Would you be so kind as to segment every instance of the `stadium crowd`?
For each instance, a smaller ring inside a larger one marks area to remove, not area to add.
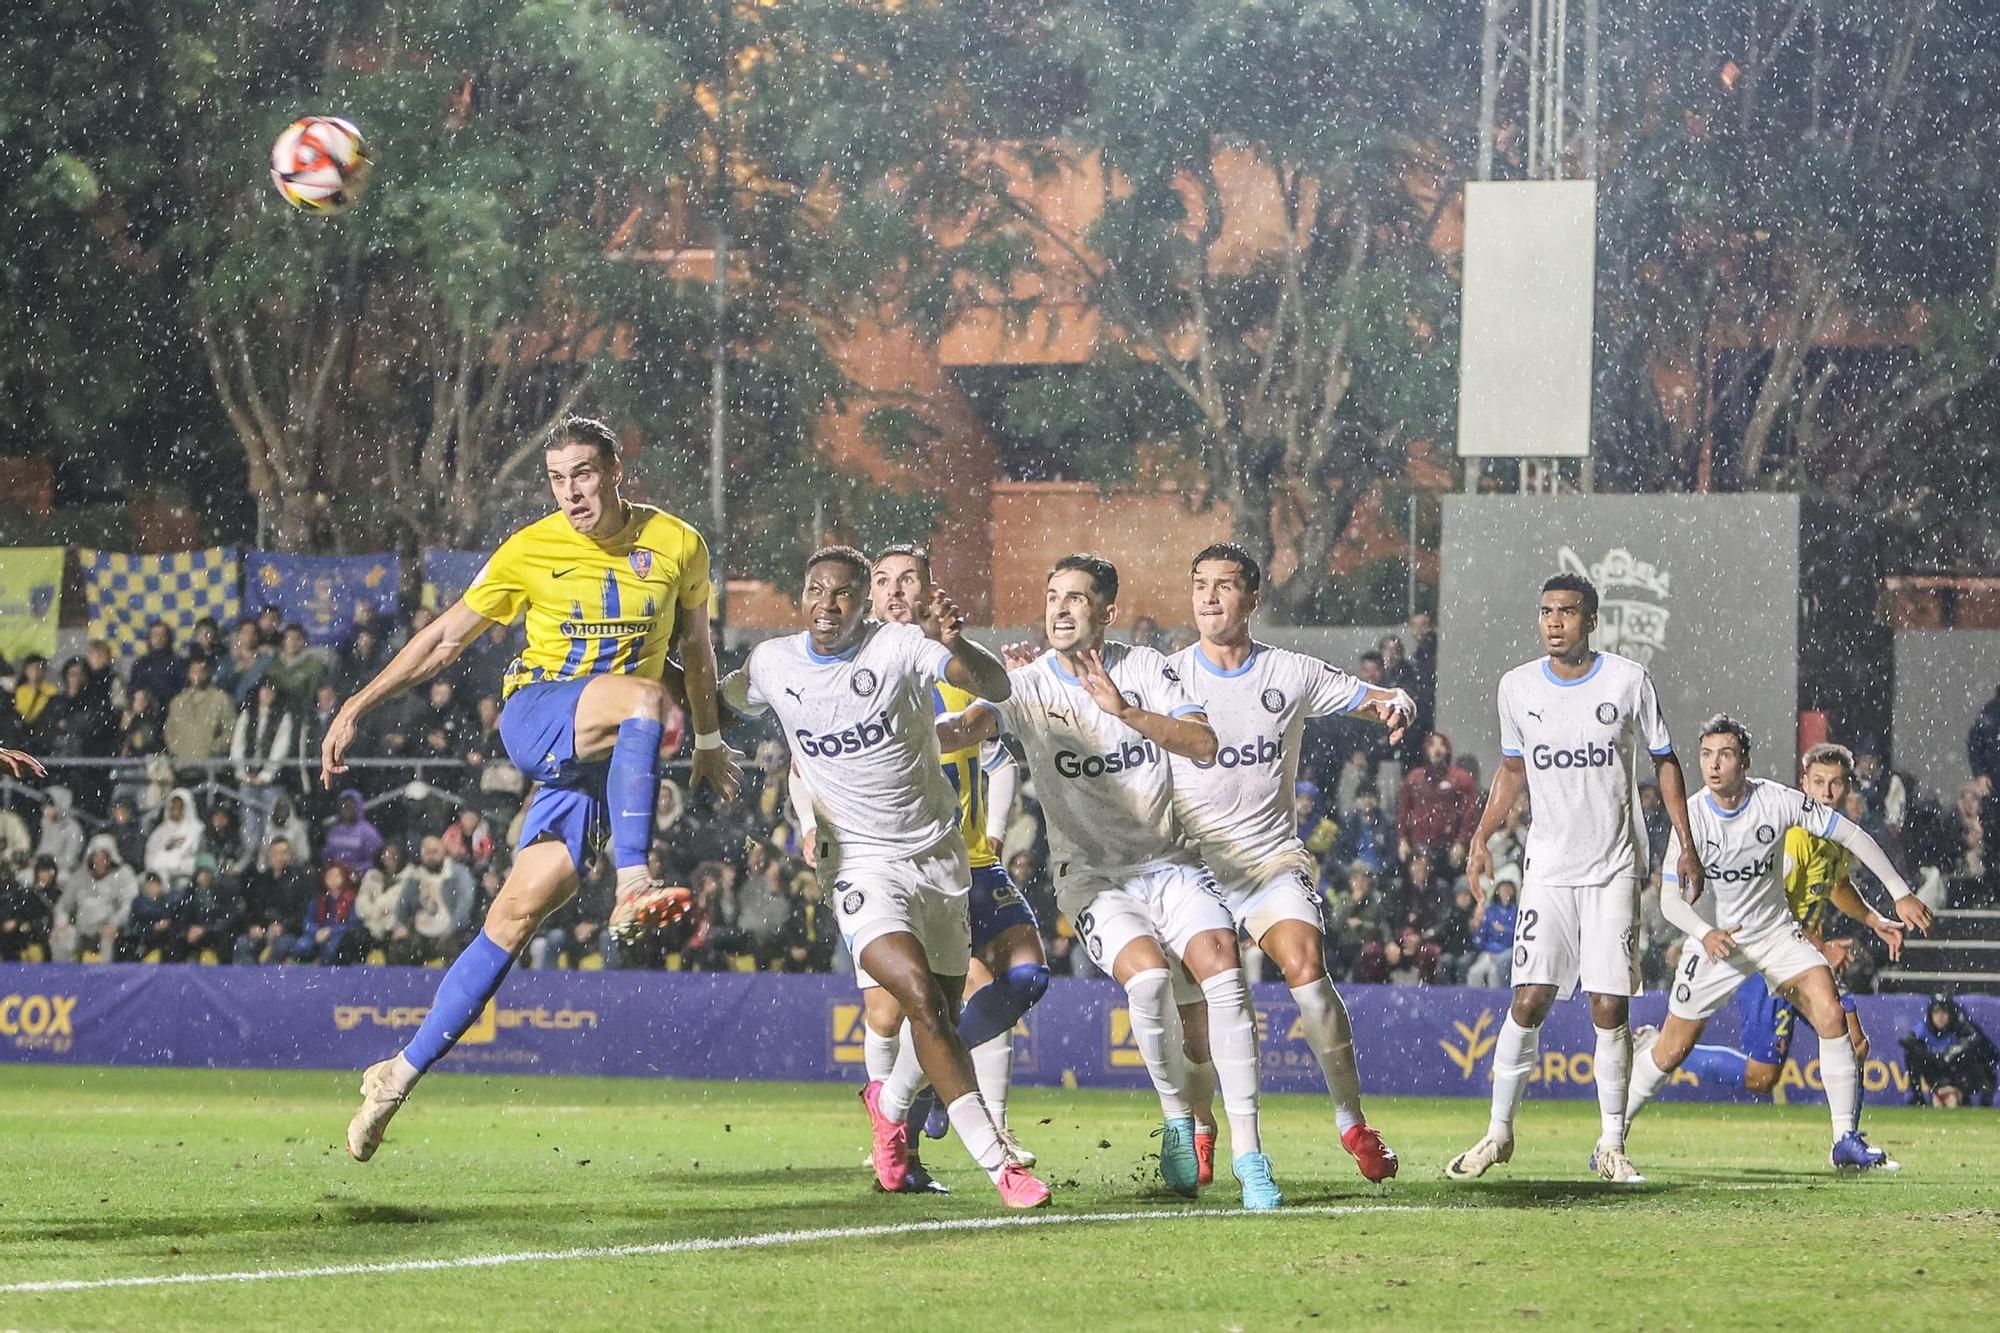
[[[7,782],[0,812],[0,957],[257,964],[444,963],[469,941],[504,876],[528,791],[499,742],[497,680],[516,647],[509,631],[495,629],[428,686],[371,713],[354,753],[366,757],[332,790],[320,783],[318,748],[339,701],[367,681],[429,613],[406,625],[383,623],[365,607],[339,651],[315,650],[276,607],[227,628],[205,620],[182,645],[163,624],[124,670],[101,640],[55,667],[38,656],[0,667],[0,742],[42,756],[51,773],[42,787]],[[1475,903],[1463,873],[1485,791],[1480,763],[1431,726],[1436,696],[1437,632],[1421,613],[1350,666],[1366,682],[1410,691],[1418,718],[1398,746],[1376,725],[1335,717],[1308,727],[1295,799],[1302,835],[1321,866],[1329,971],[1340,981],[1507,986],[1522,849],[1531,814],[1525,795],[1490,841],[1497,883],[1485,903]],[[661,786],[655,871],[694,890],[693,910],[635,945],[619,946],[604,928],[615,897],[608,865],[600,863],[529,947],[529,966],[822,971],[850,968],[785,798],[790,759],[779,741],[748,742],[746,729],[732,739],[754,746],[742,798],[726,806],[669,778]],[[1944,802],[1862,744],[1847,809],[1940,905],[1993,901],[1982,830],[1994,822],[1990,792],[1975,781]],[[1031,773],[1006,824],[1005,863],[1041,918],[1052,969],[1087,976],[1093,968],[1055,907]],[[1677,940],[1657,910],[1657,873],[1647,896],[1647,983],[1664,981]],[[2000,760],[2000,694],[1969,738],[1974,762]],[[1850,985],[1867,990],[1880,946],[1857,923]],[[1669,830],[1657,791],[1642,791],[1656,866]],[[1131,637],[1170,652],[1193,640],[1141,618]],[[671,718],[662,747],[681,751],[688,727]]]

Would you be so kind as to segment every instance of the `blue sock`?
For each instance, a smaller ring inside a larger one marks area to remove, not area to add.
[[[1693,1047],[1681,1068],[1707,1082],[1738,1088],[1744,1087],[1747,1058],[1742,1052],[1730,1048],[1698,1044]]]
[[[498,989],[512,963],[514,957],[481,931],[447,971],[422,1025],[401,1054],[422,1074],[453,1047],[475,1020]]]
[[[663,730],[662,722],[648,718],[630,718],[620,724],[609,764],[606,789],[614,865],[620,869],[645,866],[651,845],[659,790],[659,751]]]
[[[1035,964],[1023,964],[1010,969],[1008,973],[973,994],[963,1005],[958,1028],[962,1042],[969,1050],[1012,1030],[1046,989],[1048,982],[1048,968]]]

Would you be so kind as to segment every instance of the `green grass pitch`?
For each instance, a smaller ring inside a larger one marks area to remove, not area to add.
[[[0,1294],[0,1328],[581,1328],[1068,1329],[1456,1328],[1993,1327],[2000,1295],[2000,1120],[1985,1113],[1871,1109],[1866,1127],[1905,1164],[1900,1176],[1837,1179],[1826,1166],[1827,1124],[1821,1107],[1655,1105],[1639,1123],[1632,1151],[1651,1183],[1623,1192],[1586,1178],[1594,1104],[1529,1101],[1514,1162],[1475,1187],[1443,1182],[1439,1165],[1481,1133],[1486,1108],[1473,1100],[1376,1099],[1370,1114],[1403,1156],[1402,1176],[1383,1189],[1362,1182],[1336,1141],[1323,1099],[1268,1098],[1265,1137],[1293,1216],[1202,1216],[863,1234],[721,1250],[560,1258],[409,1271]],[[851,1087],[453,1076],[429,1079],[400,1115],[375,1163],[360,1167],[339,1149],[356,1075],[11,1067],[0,1079],[0,1132],[9,1150],[0,1202],[0,1285],[438,1260],[1003,1216],[994,1195],[951,1140],[927,1150],[951,1198],[874,1196],[867,1187],[864,1120]],[[1058,1192],[1053,1214],[1189,1212],[1157,1184],[1150,1095],[1024,1089],[1010,1116]],[[1234,1207],[1225,1163],[1202,1208]]]

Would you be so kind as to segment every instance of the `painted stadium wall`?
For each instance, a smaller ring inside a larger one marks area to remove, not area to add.
[[[1675,742],[1687,752],[1702,720],[1719,711],[1730,712],[1767,743],[1758,756],[1758,772],[1788,776],[1797,729],[1800,505],[1793,496],[1444,496],[1438,721],[1460,752],[1475,752],[1490,766],[1499,754],[1494,692],[1508,669],[1540,655],[1534,612],[1541,582],[1561,570],[1585,573],[1601,593],[1600,628],[1593,645],[1640,660],[1652,670]]]
[[[0,1062],[359,1070],[397,1050],[424,1018],[439,974],[432,969],[45,965],[0,965]],[[519,971],[440,1068],[447,1072],[853,1082],[864,1078],[859,997],[849,978],[777,975]],[[1441,987],[1345,986],[1367,1093],[1487,1097],[1491,1052],[1508,997],[1505,991]],[[1119,988],[1108,981],[1058,980],[1016,1033],[1016,1078],[1028,1085],[1150,1088]],[[1283,986],[1256,988],[1264,1087],[1273,1092],[1323,1093],[1318,1065],[1297,1027],[1297,1007]],[[1538,1095],[1591,1098],[1594,1037],[1583,1003],[1558,1004],[1543,1031]],[[1921,996],[1867,996],[1859,1004],[1875,1048],[1864,1074],[1869,1101],[1896,1102],[1908,1087],[1894,1039],[1921,1019]],[[1802,1029],[1783,1080],[1789,1100],[1819,1096],[1816,1038]],[[1988,1032],[2000,1032],[2000,997],[1974,997],[1965,1007]],[[1680,1075],[1668,1095],[1724,1101],[1734,1094]],[[1634,1023],[1661,1022],[1666,997],[1657,993],[1634,1001]],[[1732,1005],[1712,1020],[1708,1041],[1729,1044],[1737,1038]]]
[[[1918,775],[1924,786],[1940,793],[1949,805],[1959,785],[1970,777],[1966,741],[1972,722],[2000,686],[2000,630],[1899,631],[1895,636],[1895,767]]]

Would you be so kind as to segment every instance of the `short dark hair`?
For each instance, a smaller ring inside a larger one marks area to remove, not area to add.
[[[1058,560],[1050,572],[1049,578],[1066,571],[1075,570],[1084,572],[1091,577],[1093,591],[1108,603],[1116,603],[1119,586],[1119,576],[1116,566],[1108,559],[1089,553],[1073,553]]]
[[[309,636],[303,625],[297,622],[288,622],[282,626],[280,633],[281,637],[295,631],[309,640]]]
[[[1823,764],[1838,764],[1845,774],[1851,777],[1855,769],[1854,753],[1847,747],[1828,741],[1810,747],[1801,759],[1801,771]]]
[[[617,438],[611,428],[600,419],[578,415],[572,415],[565,418],[549,437],[544,446],[545,450],[559,449],[571,444],[581,443],[594,446],[606,467],[616,462],[618,454]]]
[[[1596,616],[1599,606],[1599,595],[1593,583],[1584,575],[1571,572],[1565,572],[1549,577],[1542,586],[1541,592],[1566,591],[1577,593],[1581,598],[1585,616]]]
[[[809,556],[805,567],[807,571],[822,563],[833,562],[848,565],[863,582],[867,581],[871,566],[865,554],[855,547],[844,545],[827,545],[816,550]]]
[[[891,544],[880,549],[874,556],[870,564],[870,569],[892,556],[903,556],[917,561],[922,567],[924,580],[929,581],[931,574],[931,561],[927,549],[914,543],[904,542]]]
[[[1190,566],[1191,575],[1203,561],[1222,560],[1234,562],[1240,567],[1247,590],[1252,593],[1258,592],[1261,586],[1261,568],[1257,560],[1243,547],[1237,543],[1224,541],[1211,544],[1195,554]]]
[[[1751,735],[1741,723],[1726,714],[1717,714],[1704,723],[1698,738],[1698,742],[1714,735],[1730,735],[1736,739],[1746,760],[1749,756],[1752,748]]]

